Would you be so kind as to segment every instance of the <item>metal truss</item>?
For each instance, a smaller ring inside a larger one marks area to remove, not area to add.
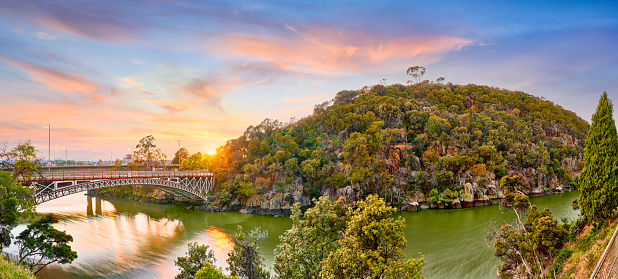
[[[84,181],[57,181],[37,182],[23,183],[36,190],[33,197],[38,204],[69,195],[81,192],[103,188],[132,185],[147,185],[173,194],[178,197],[182,197],[190,199],[196,199],[207,200],[207,193],[213,190],[214,182],[214,177],[180,177],[178,178],[137,178],[115,179],[101,180],[82,182]],[[63,183],[71,185],[62,186]]]

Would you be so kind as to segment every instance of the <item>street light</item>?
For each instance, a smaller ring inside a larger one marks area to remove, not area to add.
[[[51,131],[51,126],[52,125],[48,124],[44,126],[48,128],[48,172],[50,172],[50,168],[51,160],[50,162],[51,156],[51,147],[50,149],[51,136],[50,129]]]
[[[181,153],[180,151],[181,147],[180,140],[173,140],[173,142],[177,142],[176,141],[178,142],[178,147],[179,145],[178,149],[179,149],[178,153],[179,161],[179,165],[183,164],[182,163]]]

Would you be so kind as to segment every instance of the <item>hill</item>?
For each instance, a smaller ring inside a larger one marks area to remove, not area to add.
[[[375,192],[394,205],[410,210],[417,210],[424,206],[457,207],[489,204],[500,199],[503,193],[499,181],[505,175],[519,175],[527,186],[525,190],[531,195],[541,195],[577,186],[575,177],[580,170],[585,138],[589,124],[575,114],[549,101],[522,92],[472,84],[466,85],[444,84],[425,81],[411,86],[397,84],[388,86],[378,85],[353,91],[341,91],[330,101],[316,105],[312,114],[299,120],[286,123],[267,119],[258,125],[248,127],[242,136],[231,140],[219,148],[212,160],[213,167],[218,170],[216,201],[208,207],[212,210],[237,210],[243,207],[246,212],[277,215],[288,213],[291,204],[298,201],[307,206],[310,198],[325,195],[333,197],[342,196],[350,203]]]

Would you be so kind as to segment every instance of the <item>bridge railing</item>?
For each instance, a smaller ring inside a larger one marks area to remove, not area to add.
[[[618,231],[618,226],[614,231],[614,232],[604,252],[598,262],[595,269],[591,275],[590,279],[599,279],[614,278],[618,278],[618,240],[616,240],[617,235]]]
[[[59,181],[82,180],[96,180],[111,179],[134,178],[171,178],[194,177],[211,177],[215,175],[211,172],[195,171],[56,171],[52,172],[42,172],[40,176],[35,176],[28,178],[18,177],[18,180],[23,182],[38,181]]]

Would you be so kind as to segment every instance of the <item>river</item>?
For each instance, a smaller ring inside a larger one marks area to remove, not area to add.
[[[71,265],[50,265],[40,272],[40,278],[172,278],[179,272],[173,261],[186,252],[188,243],[193,242],[209,245],[215,253],[217,260],[216,265],[226,267],[227,252],[231,247],[229,236],[240,225],[246,230],[258,226],[269,231],[269,235],[261,247],[267,266],[272,267],[274,249],[278,243],[278,237],[292,225],[290,219],[231,213],[210,213],[188,210],[183,207],[136,202],[119,199],[102,199],[76,194],[39,205],[37,209],[38,213],[56,213],[62,218],[55,227],[72,235],[75,240],[70,244],[79,256]],[[495,278],[499,262],[484,238],[491,223],[511,222],[516,217],[511,213],[501,213],[498,205],[454,210],[425,210],[418,212],[400,212],[395,214],[406,219],[405,235],[409,245],[405,250],[406,255],[418,257],[421,252],[426,262],[424,271],[427,278]],[[555,218],[575,219],[579,212],[572,210],[571,201],[579,196],[578,191],[530,199],[539,208],[549,207]],[[24,229],[26,225],[20,225],[13,231],[14,236]],[[8,251],[15,249],[13,244]]]

